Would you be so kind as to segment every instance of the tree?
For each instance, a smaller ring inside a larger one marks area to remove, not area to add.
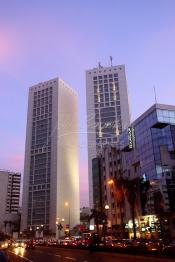
[[[151,181],[147,180],[146,181],[142,178],[140,181],[140,186],[139,184],[140,192],[140,197],[142,212],[143,215],[145,215],[145,208],[148,198],[148,191],[150,188],[151,187],[150,182]]]
[[[131,215],[132,219],[133,227],[134,239],[136,239],[136,229],[135,216],[136,204],[138,196],[139,189],[140,177],[139,179],[138,177],[131,180],[127,179],[124,179],[123,184],[124,182],[124,187],[125,195],[130,206]]]
[[[6,227],[8,223],[9,222],[5,220],[4,222],[5,232],[6,234]]]
[[[124,186],[123,179],[119,178],[121,179],[114,179],[115,190],[114,195],[114,196],[116,200],[117,205],[119,206],[120,214],[120,222],[121,236],[124,237],[124,212],[123,214],[122,210],[125,206],[125,199]]]
[[[104,228],[106,225],[107,219],[106,214],[100,209],[102,208],[95,208],[97,209],[93,209],[92,208],[91,213],[89,217],[89,222],[92,219],[94,219],[95,226],[96,226],[97,233],[99,236],[100,232],[99,229],[99,225],[103,225],[103,230],[104,232]]]
[[[125,203],[125,198],[126,198],[129,204],[130,208],[133,225],[134,240],[135,238],[136,240],[136,227],[135,218],[136,208],[138,203],[139,197],[141,201],[142,210],[145,210],[145,206],[147,201],[147,193],[150,187],[150,185],[149,181],[143,181],[143,179],[139,177],[132,179],[121,178],[117,179],[117,177],[114,181],[115,187],[115,195],[117,204],[119,205],[121,217],[121,228],[123,228],[124,221],[122,211],[122,207],[124,207]]]

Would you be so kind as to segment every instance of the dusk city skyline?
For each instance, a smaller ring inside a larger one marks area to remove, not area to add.
[[[80,206],[88,206],[88,171],[87,148],[86,101],[85,71],[97,67],[99,62],[104,66],[110,66],[110,56],[112,56],[114,65],[125,64],[132,121],[140,115],[155,103],[154,86],[156,91],[156,98],[158,103],[169,104],[174,104],[175,86],[174,72],[175,62],[174,48],[175,44],[175,19],[174,15],[175,5],[174,0],[136,1],[97,1],[77,1],[36,1],[25,2],[21,1],[8,1],[1,3],[0,16],[0,116],[1,125],[0,134],[1,139],[0,168],[23,173],[27,114],[27,104],[29,87],[37,83],[60,76],[78,92],[79,100],[79,137],[80,159]]]

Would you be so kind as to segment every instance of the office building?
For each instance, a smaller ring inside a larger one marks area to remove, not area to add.
[[[120,149],[125,152],[123,160],[123,174],[131,178],[138,175],[151,182],[153,186],[161,191],[163,198],[163,207],[166,212],[174,209],[173,203],[175,199],[172,199],[172,193],[168,193],[173,189],[168,181],[174,178],[175,170],[175,106],[159,104],[155,104],[133,122],[129,128],[120,137]],[[148,213],[155,213],[155,207],[153,201],[154,196],[152,196],[146,207]],[[172,189],[168,189],[169,186]]]
[[[57,78],[32,86],[29,91],[28,110],[26,138],[24,176],[22,209],[21,230],[29,230],[34,231],[40,227],[46,232],[55,234],[56,230],[56,222],[59,222],[59,219],[64,219],[64,223],[72,227],[79,223],[79,181],[78,138],[78,98],[76,92],[60,78]]]
[[[125,200],[121,207],[120,205],[119,189],[116,184],[120,183],[120,178],[132,180],[136,178],[142,179],[137,189],[137,200],[135,206],[135,216],[137,223],[137,231],[141,228],[141,232],[137,232],[137,236],[152,237],[162,237],[162,234],[167,237],[174,237],[175,235],[175,173],[175,106],[164,105],[160,104],[155,104],[134,121],[119,137],[119,143],[115,146],[108,145],[103,149],[102,153],[98,158],[101,164],[100,171],[101,187],[103,209],[105,204],[109,204],[109,210],[107,212],[108,218],[113,228],[118,227],[121,223],[121,218],[130,232],[132,231],[132,216],[130,212],[130,208],[126,195]],[[145,188],[143,182],[149,181],[150,186]],[[160,227],[163,228],[162,233]]]
[[[18,214],[19,210],[20,192],[21,175],[22,174],[4,170],[0,170],[0,231],[2,231],[8,233],[12,233],[13,230],[15,230],[14,223],[18,223],[19,218]]]
[[[96,157],[102,150],[103,146],[110,143],[116,143],[118,135],[129,126],[130,122],[130,115],[128,97],[127,84],[124,65],[105,67],[100,66],[91,70],[86,70],[86,87],[87,109],[87,121],[88,143],[88,162],[89,184],[89,189],[90,207],[93,207],[93,193],[92,170],[92,159]]]
[[[141,215],[146,216],[147,222],[142,218],[144,222],[143,225],[143,230],[148,236],[150,232],[155,232],[156,226],[155,214],[159,218],[160,222],[164,228],[163,233],[168,237],[174,237],[175,235],[175,189],[175,106],[160,104],[155,104],[133,122],[129,128],[120,136],[120,148],[123,152],[122,166],[123,170],[123,175],[131,179],[134,177],[139,176],[145,181],[150,181],[150,187],[146,195],[146,199],[141,199]],[[148,231],[146,225],[146,224],[151,225]],[[165,221],[167,221],[168,225],[164,225]]]

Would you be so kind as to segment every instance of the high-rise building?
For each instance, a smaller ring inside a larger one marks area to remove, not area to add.
[[[34,231],[42,225],[44,229],[54,233],[56,232],[56,222],[60,218],[64,218],[65,224],[70,224],[71,227],[79,223],[79,187],[78,144],[78,106],[77,95],[74,90],[58,77],[57,78],[32,86],[29,91],[28,110],[26,138],[24,175],[22,212],[21,230],[29,229]]]
[[[91,70],[86,70],[86,86],[87,108],[87,121],[88,143],[88,156],[89,190],[89,194],[90,206],[93,207],[93,193],[92,170],[92,159],[96,157],[100,153],[102,149],[104,144],[116,143],[118,135],[125,129],[129,126],[130,122],[130,114],[128,98],[127,84],[124,65],[115,66],[105,67],[100,66]]]
[[[10,171],[0,170],[0,231],[11,233],[13,229],[13,222],[17,221],[18,219],[19,206],[20,198],[20,192],[21,174],[19,173],[12,172]]]

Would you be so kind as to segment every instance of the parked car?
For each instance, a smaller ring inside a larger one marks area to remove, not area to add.
[[[32,241],[28,241],[25,246],[26,249],[35,249],[36,246],[35,241],[31,240]]]
[[[25,241],[20,240],[16,240],[13,245],[14,247],[18,247],[25,248],[26,244]]]
[[[162,251],[163,254],[170,255],[175,255],[175,240],[173,240],[173,241],[168,244],[169,245],[164,245]]]

